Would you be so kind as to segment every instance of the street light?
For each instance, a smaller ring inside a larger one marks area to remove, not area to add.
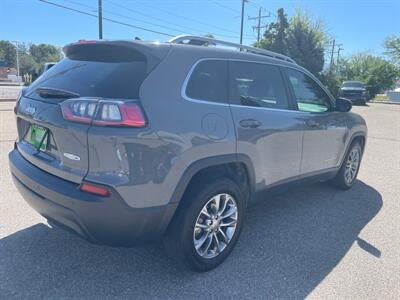
[[[17,73],[18,78],[20,74],[19,63],[19,55],[18,46],[19,42],[17,41],[11,41],[11,43],[15,46],[16,50],[16,56],[17,72]]]

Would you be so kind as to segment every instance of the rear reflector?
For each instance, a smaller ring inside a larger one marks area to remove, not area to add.
[[[88,183],[82,183],[80,187],[80,190],[86,192],[100,196],[107,197],[111,194],[110,193],[108,189],[103,187],[96,186]]]

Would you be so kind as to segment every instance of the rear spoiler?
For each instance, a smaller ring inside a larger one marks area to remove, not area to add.
[[[88,60],[110,62],[121,62],[139,60],[147,60],[147,71],[150,72],[167,54],[172,45],[164,43],[133,41],[127,41],[123,40],[119,41],[87,40],[82,40],[75,43],[69,44],[63,47],[63,52],[67,58],[79,60]]]

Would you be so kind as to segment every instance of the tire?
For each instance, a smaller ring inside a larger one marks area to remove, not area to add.
[[[355,140],[351,145],[344,159],[341,167],[334,179],[333,178],[332,183],[338,188],[343,190],[347,190],[351,188],[355,184],[361,162],[362,156],[362,148],[359,142]],[[351,166],[352,170],[351,174],[351,178],[347,177],[349,170],[348,171],[350,160],[352,160],[351,156],[354,155],[354,151],[358,153],[358,162],[355,167],[354,161]]]
[[[245,207],[244,197],[238,185],[233,181],[227,178],[220,178],[212,180],[211,178],[206,181],[191,188],[185,193],[178,211],[169,227],[166,235],[164,239],[164,245],[169,255],[181,266],[197,271],[202,272],[210,270],[216,267],[224,261],[229,255],[233,249],[238,239],[242,229],[244,219]],[[208,208],[206,212],[211,216],[214,213],[212,204],[216,204],[214,197],[220,198],[220,209],[223,213],[210,225],[212,218],[208,218],[203,212],[205,205]],[[195,239],[198,246],[200,245],[204,237],[205,243],[196,251],[195,244]],[[220,252],[216,251],[217,247],[216,236],[219,240]],[[231,216],[226,217],[234,211],[234,205],[236,205],[237,212]],[[233,223],[236,216],[236,225],[225,226],[230,223]],[[196,223],[205,228],[197,228],[195,233]],[[219,229],[225,233],[225,237],[220,233]],[[226,210],[222,211],[225,202],[226,204]],[[223,242],[224,237],[226,238],[227,243]],[[205,251],[208,244],[209,250]]]

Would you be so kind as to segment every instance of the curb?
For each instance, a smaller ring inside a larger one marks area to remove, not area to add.
[[[367,103],[374,103],[383,104],[387,104],[400,105],[400,102],[386,101],[370,101]]]

